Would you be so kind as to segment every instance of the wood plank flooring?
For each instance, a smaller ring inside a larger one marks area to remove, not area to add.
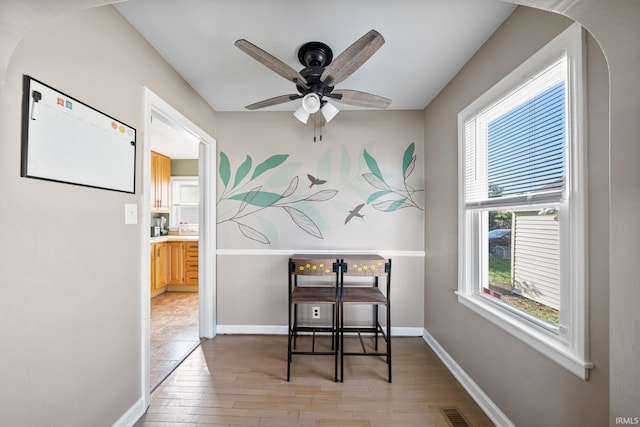
[[[386,364],[382,358],[357,356],[345,357],[344,383],[333,383],[333,357],[294,355],[290,382],[286,381],[287,357],[287,336],[220,335],[213,339],[204,341],[153,393],[148,411],[135,426],[347,426],[352,427],[451,426],[442,412],[442,408],[456,408],[470,426],[485,427],[493,424],[420,337],[393,338],[393,384],[386,382]]]

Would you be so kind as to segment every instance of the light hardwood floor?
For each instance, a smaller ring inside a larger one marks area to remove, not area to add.
[[[386,382],[386,366],[383,359],[377,357],[345,356],[344,383],[333,383],[333,357],[294,355],[290,382],[286,381],[287,357],[287,336],[220,335],[213,339],[204,341],[151,395],[151,406],[135,426],[347,426],[352,427],[451,426],[442,412],[442,408],[456,408],[469,426],[494,426],[491,422],[420,337],[393,338],[393,384]]]
[[[167,292],[151,298],[151,319],[150,326],[151,362],[150,385],[152,391],[199,343],[198,316],[198,292]]]

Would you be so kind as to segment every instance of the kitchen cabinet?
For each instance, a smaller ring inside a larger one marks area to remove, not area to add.
[[[181,241],[170,241],[167,243],[169,250],[170,264],[168,284],[171,285],[183,285],[185,282],[185,242]]]
[[[150,267],[151,278],[150,289],[152,293],[161,289],[168,285],[169,277],[169,267],[170,265],[169,248],[166,242],[159,243],[151,243],[150,260]]]
[[[198,242],[190,240],[170,240],[168,241],[151,243],[150,277],[151,281],[151,292],[152,296],[159,294],[165,288],[170,291],[191,291],[187,287],[198,287]]]
[[[151,151],[151,163],[150,167],[151,173],[151,187],[150,192],[151,196],[150,200],[152,212],[170,212],[170,188],[171,166],[171,159],[168,157],[156,152]]]
[[[185,285],[192,286],[198,286],[198,241],[186,241],[185,244]]]

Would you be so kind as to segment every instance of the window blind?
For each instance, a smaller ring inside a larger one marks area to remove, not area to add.
[[[563,57],[552,64],[542,72],[530,78],[504,98],[480,112],[465,123],[465,203],[467,207],[488,207],[514,203],[523,204],[546,201],[558,201],[564,189],[565,178],[566,122],[566,59]]]

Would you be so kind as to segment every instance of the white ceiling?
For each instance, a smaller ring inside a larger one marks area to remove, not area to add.
[[[297,48],[309,41],[320,41],[330,46],[335,57],[369,30],[376,29],[387,41],[367,62],[344,81],[336,85],[336,89],[350,89],[376,94],[393,100],[388,110],[423,110],[513,10],[515,6],[498,0],[325,0],[128,0],[114,6],[142,35],[216,111],[245,111],[244,106],[276,96],[297,93],[294,84],[273,72],[234,46],[236,40],[243,38],[258,46],[297,70],[304,68],[297,58]],[[298,100],[263,109],[267,111],[294,111],[300,105]],[[342,110],[363,108],[336,104]]]
[[[352,89],[377,94],[393,100],[389,109],[402,110],[419,110],[424,108],[450,80],[513,10],[514,5],[496,0],[320,0],[130,0],[116,5],[117,9],[216,111],[246,111],[243,106],[268,98],[296,92],[294,85],[256,61],[234,46],[235,40],[244,38],[298,70],[304,67],[297,60],[297,49],[307,41],[322,41],[331,47],[335,57],[369,30],[376,29],[387,41],[364,65],[335,88]],[[300,101],[293,101],[266,109],[295,111]],[[340,103],[339,109],[358,109]]]

